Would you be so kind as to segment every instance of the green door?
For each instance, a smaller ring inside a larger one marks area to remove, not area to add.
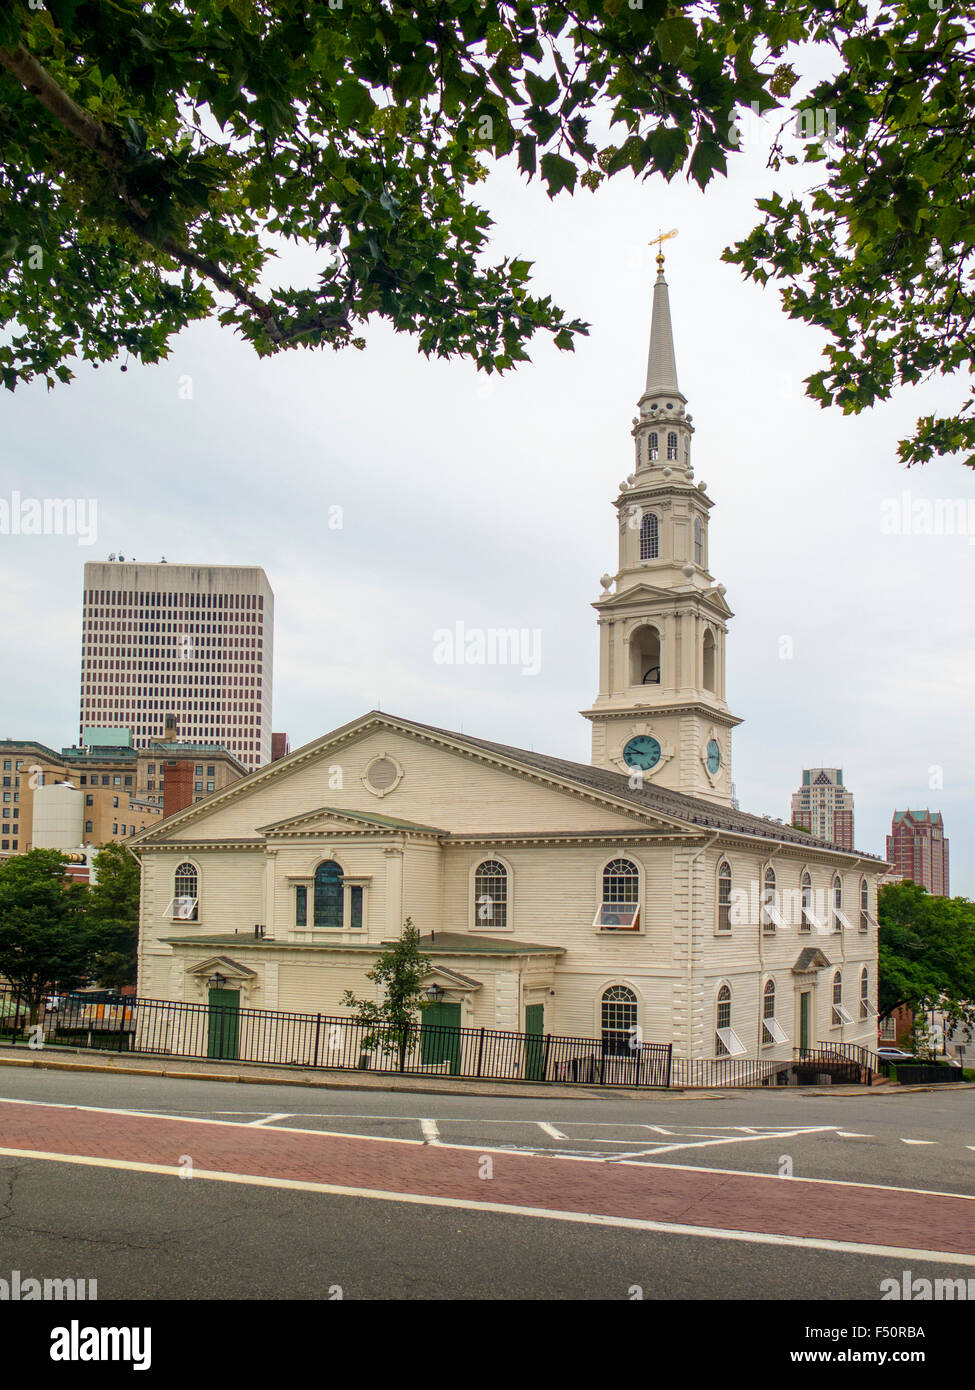
[[[212,1058],[225,1059],[236,1059],[238,1055],[239,1021],[239,992],[234,990],[213,989],[209,990],[208,1046],[208,1056]]]
[[[424,1009],[422,1014],[420,1040],[421,1063],[425,1065],[436,1065],[448,1062],[450,1075],[459,1075],[461,1058],[461,1003],[436,1002]]]
[[[804,1051],[808,1050],[810,1045],[809,1038],[810,992],[801,992],[800,997],[800,1049]]]
[[[544,1026],[544,1006],[539,1004],[525,1006],[525,1078],[531,1080],[544,1080],[544,1046],[542,1037]]]

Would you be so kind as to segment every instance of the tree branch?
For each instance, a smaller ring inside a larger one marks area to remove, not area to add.
[[[120,199],[131,214],[126,223],[141,239],[212,282],[255,313],[264,323],[270,338],[279,345],[296,335],[283,333],[270,306],[217,264],[170,237],[156,241],[147,231],[148,211],[127,190],[125,180],[128,158],[124,143],[117,134],[79,107],[33,56],[21,45],[12,52],[0,47],[0,62],[49,113],[60,125],[91,151],[109,174]],[[323,329],[349,326],[347,310],[343,314],[319,318],[317,325]]]

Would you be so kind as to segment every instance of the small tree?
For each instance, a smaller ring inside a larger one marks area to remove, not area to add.
[[[396,943],[378,955],[374,966],[365,976],[383,987],[383,995],[379,1002],[360,999],[347,989],[343,997],[343,1004],[353,1011],[354,1018],[368,1027],[360,1045],[365,1053],[379,1050],[388,1055],[398,1054],[400,1071],[405,1071],[405,1060],[413,1029],[422,1011],[429,1006],[430,1001],[423,998],[421,989],[422,981],[432,968],[431,961],[419,952],[419,932],[409,916],[405,921],[402,934]]]
[[[96,863],[96,882],[91,887],[87,904],[87,918],[95,940],[94,973],[99,984],[111,988],[134,983],[136,978],[139,916],[140,871],[139,864],[125,845],[110,842],[99,850]]]
[[[42,849],[12,858],[0,867],[0,974],[8,978],[29,1007],[30,1022],[36,1022],[44,991],[51,982],[70,987],[88,971],[92,953],[92,938],[86,915],[88,890],[84,885],[66,882],[65,872],[66,861],[58,851]]]

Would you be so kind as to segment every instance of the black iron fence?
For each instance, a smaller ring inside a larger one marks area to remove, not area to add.
[[[81,995],[63,997],[57,1009],[45,1011],[38,1027],[29,1028],[26,1009],[12,991],[0,991],[0,1032],[13,1041],[26,1037],[29,1045],[56,1044],[106,1048],[143,1054],[260,1062],[291,1066],[447,1075],[471,1078],[666,1088],[670,1085],[672,1045],[648,1043],[620,1050],[617,1038],[601,1040],[422,1023],[405,1030],[382,1024],[366,1024],[350,1018],[226,1006],[216,1004],[127,998],[95,1001]]]
[[[884,1064],[870,1051],[850,1044],[831,1044],[812,1049],[795,1049],[794,1058],[774,1060],[733,1057],[697,1059],[673,1058],[671,1044],[648,1043],[632,1046],[615,1036],[597,1039],[420,1023],[407,1030],[340,1017],[202,1003],[77,994],[62,996],[57,1009],[44,1009],[38,1024],[30,1025],[27,1008],[12,989],[0,990],[0,1039],[35,1047],[62,1044],[152,1055],[247,1061],[298,1067],[431,1074],[491,1080],[518,1080],[648,1088],[745,1088],[830,1082],[868,1084]]]

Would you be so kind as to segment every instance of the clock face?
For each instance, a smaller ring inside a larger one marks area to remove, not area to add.
[[[629,767],[648,770],[654,767],[660,759],[661,753],[661,747],[658,741],[650,735],[640,735],[629,740],[623,750],[623,758]]]
[[[721,754],[719,746],[716,740],[712,739],[707,743],[706,758],[706,763],[708,770],[712,775],[716,774],[721,764]]]

